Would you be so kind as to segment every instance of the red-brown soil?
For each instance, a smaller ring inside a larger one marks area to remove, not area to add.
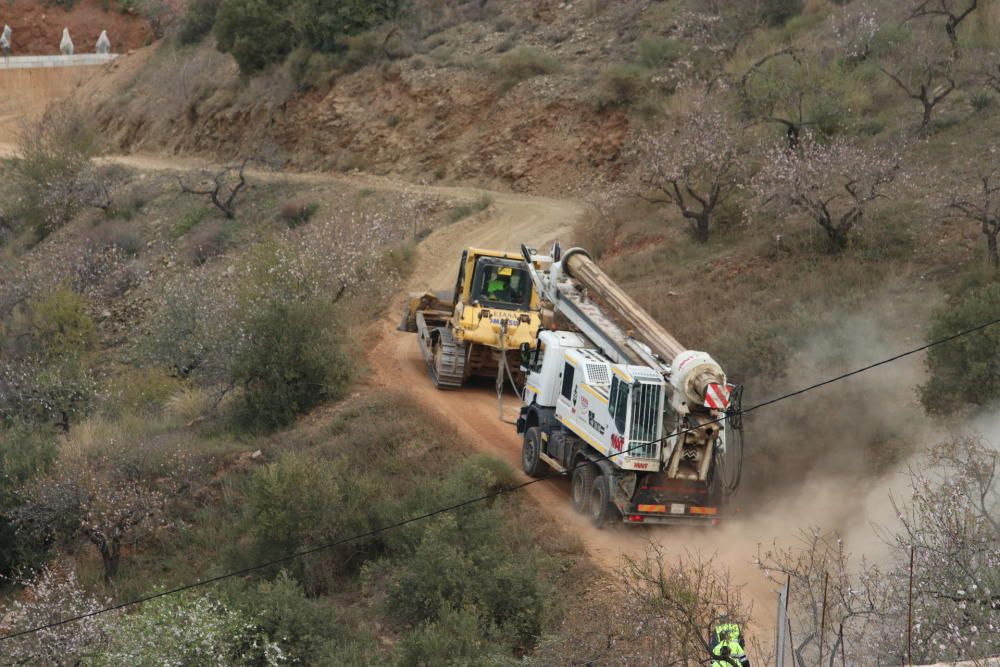
[[[68,28],[77,53],[93,53],[101,30],[107,30],[113,52],[122,53],[151,43],[155,37],[147,21],[135,15],[122,13],[114,9],[115,3],[108,1],[109,9],[105,9],[102,0],[77,0],[69,11],[58,5],[26,0],[0,3],[0,27],[6,23],[12,28],[12,55],[58,55],[63,28]]]

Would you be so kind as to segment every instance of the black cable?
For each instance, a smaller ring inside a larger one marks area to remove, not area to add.
[[[101,609],[1,636],[0,642],[46,630],[207,585],[290,561],[321,551],[379,534],[513,492],[554,477],[568,475],[571,471],[565,470],[560,472],[554,471],[535,479],[501,488],[492,492],[363,533],[290,554],[270,561],[187,584],[165,591],[127,601]],[[762,402],[738,412],[740,418],[750,412],[862,373],[984,329],[1000,323],[999,318],[866,366]],[[673,433],[654,442],[661,443],[667,439],[695,431],[711,424],[719,423],[736,415],[728,415]],[[644,443],[632,448],[601,457],[596,462],[607,460],[627,453],[639,447],[647,447],[650,443]],[[579,465],[589,465],[590,460]]]

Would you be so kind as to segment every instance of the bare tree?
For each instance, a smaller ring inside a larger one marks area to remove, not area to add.
[[[929,126],[934,108],[951,94],[956,89],[956,84],[951,74],[951,61],[936,59],[929,55],[917,60],[919,64],[915,67],[910,67],[908,72],[903,67],[892,71],[882,66],[878,68],[893,81],[908,97],[921,103],[923,111],[920,128],[924,131]]]
[[[985,170],[979,173],[971,183],[967,180],[958,184],[945,205],[950,212],[957,217],[979,223],[986,242],[988,263],[994,267],[1000,267],[1000,251],[998,251],[998,236],[1000,236],[1000,165],[995,160]]]
[[[906,505],[895,504],[901,528],[888,539],[895,546],[898,565],[887,585],[891,590],[908,591],[908,559],[913,554],[913,658],[926,661],[983,659],[1000,653],[1000,483],[1000,453],[979,439],[959,438],[939,445],[931,451],[928,461],[910,471],[911,499]],[[904,609],[905,600],[897,600],[896,609]]]
[[[907,21],[917,18],[930,17],[943,17],[945,21],[945,31],[952,46],[954,54],[958,55],[958,39],[957,30],[960,24],[978,8],[979,0],[920,0],[912,10]]]
[[[742,147],[743,128],[715,105],[708,104],[702,95],[673,133],[655,133],[641,139],[643,168],[641,182],[654,193],[645,199],[676,208],[689,223],[697,240],[704,243],[708,240],[714,214],[736,189],[744,165],[745,154]]]
[[[813,219],[826,233],[832,250],[836,252],[846,247],[852,231],[862,224],[867,210],[874,201],[885,196],[889,187],[896,179],[900,169],[899,151],[861,145],[839,137],[823,144],[807,134],[798,151],[790,151],[778,146],[765,155],[764,164],[752,181],[751,188],[755,193],[758,208],[797,212]]]
[[[252,158],[245,158],[239,165],[227,166],[219,171],[213,173],[202,171],[203,181],[199,187],[191,187],[185,184],[184,180],[179,176],[178,179],[182,192],[188,194],[208,196],[215,207],[220,210],[227,219],[234,219],[236,211],[236,203],[239,196],[247,186],[245,170]]]
[[[181,462],[176,462],[155,480],[148,479],[141,469],[141,461],[137,456],[143,449],[132,444],[112,443],[96,454],[69,456],[59,459],[51,472],[37,479],[23,494],[23,504],[14,511],[13,518],[20,529],[47,539],[53,539],[71,548],[78,538],[84,538],[96,547],[101,556],[106,580],[111,581],[118,572],[123,547],[127,539],[136,539],[140,530],[165,525],[163,511],[166,501],[186,488],[181,473]]]
[[[824,79],[822,70],[793,48],[784,48],[771,53],[756,61],[743,73],[735,87],[740,99],[743,114],[747,119],[781,125],[785,130],[789,150],[797,148],[803,131],[809,127],[815,127],[824,132],[828,132],[840,121],[844,114],[838,112],[841,98],[836,87]]]
[[[618,584],[607,584],[605,589],[596,590],[581,604],[582,608],[567,619],[558,637],[542,639],[531,660],[531,664],[618,665],[657,665],[665,667],[686,667],[711,664],[713,659],[710,633],[716,621],[723,615],[746,628],[751,621],[749,606],[742,598],[742,589],[713,558],[691,553],[669,558],[659,545],[653,544],[642,558],[627,559]],[[759,643],[751,636],[748,651],[758,664],[768,664],[769,655],[758,650]]]
[[[835,534],[825,534],[815,529],[801,532],[797,545],[782,548],[776,544],[769,550],[759,552],[756,563],[767,578],[778,585],[790,582],[790,617],[794,625],[792,653],[796,666],[825,665],[832,667],[847,658],[847,664],[861,664],[871,657],[867,639],[878,631],[886,604],[886,592],[878,569],[863,560],[858,567],[851,560],[840,537]]]
[[[961,438],[938,445],[909,470],[910,496],[904,503],[891,499],[898,523],[878,531],[893,551],[879,565],[851,558],[839,536],[814,530],[802,533],[799,544],[772,548],[759,554],[757,563],[767,578],[779,584],[790,580],[789,612],[792,623],[793,655],[797,667],[847,665],[868,666],[967,660],[979,661],[1000,653],[1000,487],[997,483],[1000,453],[976,439]]]

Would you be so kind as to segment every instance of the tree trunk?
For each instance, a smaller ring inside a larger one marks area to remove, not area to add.
[[[705,243],[709,240],[710,216],[707,212],[703,212],[696,217],[694,222],[695,226],[695,234],[696,238],[699,243]]]
[[[103,539],[95,541],[101,555],[105,580],[110,583],[117,574],[119,568],[120,558],[120,543],[116,540],[109,541]]]
[[[986,232],[988,261],[991,266],[995,268],[1000,267],[1000,251],[998,251],[998,234],[996,233]]]
[[[826,228],[830,242],[831,250],[834,253],[838,253],[847,247],[849,227],[831,225]]]
[[[926,129],[930,124],[933,107],[934,106],[927,103],[928,102],[924,102],[923,105],[924,106],[921,127],[922,129]]]

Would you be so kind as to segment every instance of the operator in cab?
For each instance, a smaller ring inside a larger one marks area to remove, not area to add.
[[[499,267],[495,274],[494,273],[487,285],[487,298],[492,301],[509,301],[511,289],[510,281],[513,273],[512,269],[508,267]]]

